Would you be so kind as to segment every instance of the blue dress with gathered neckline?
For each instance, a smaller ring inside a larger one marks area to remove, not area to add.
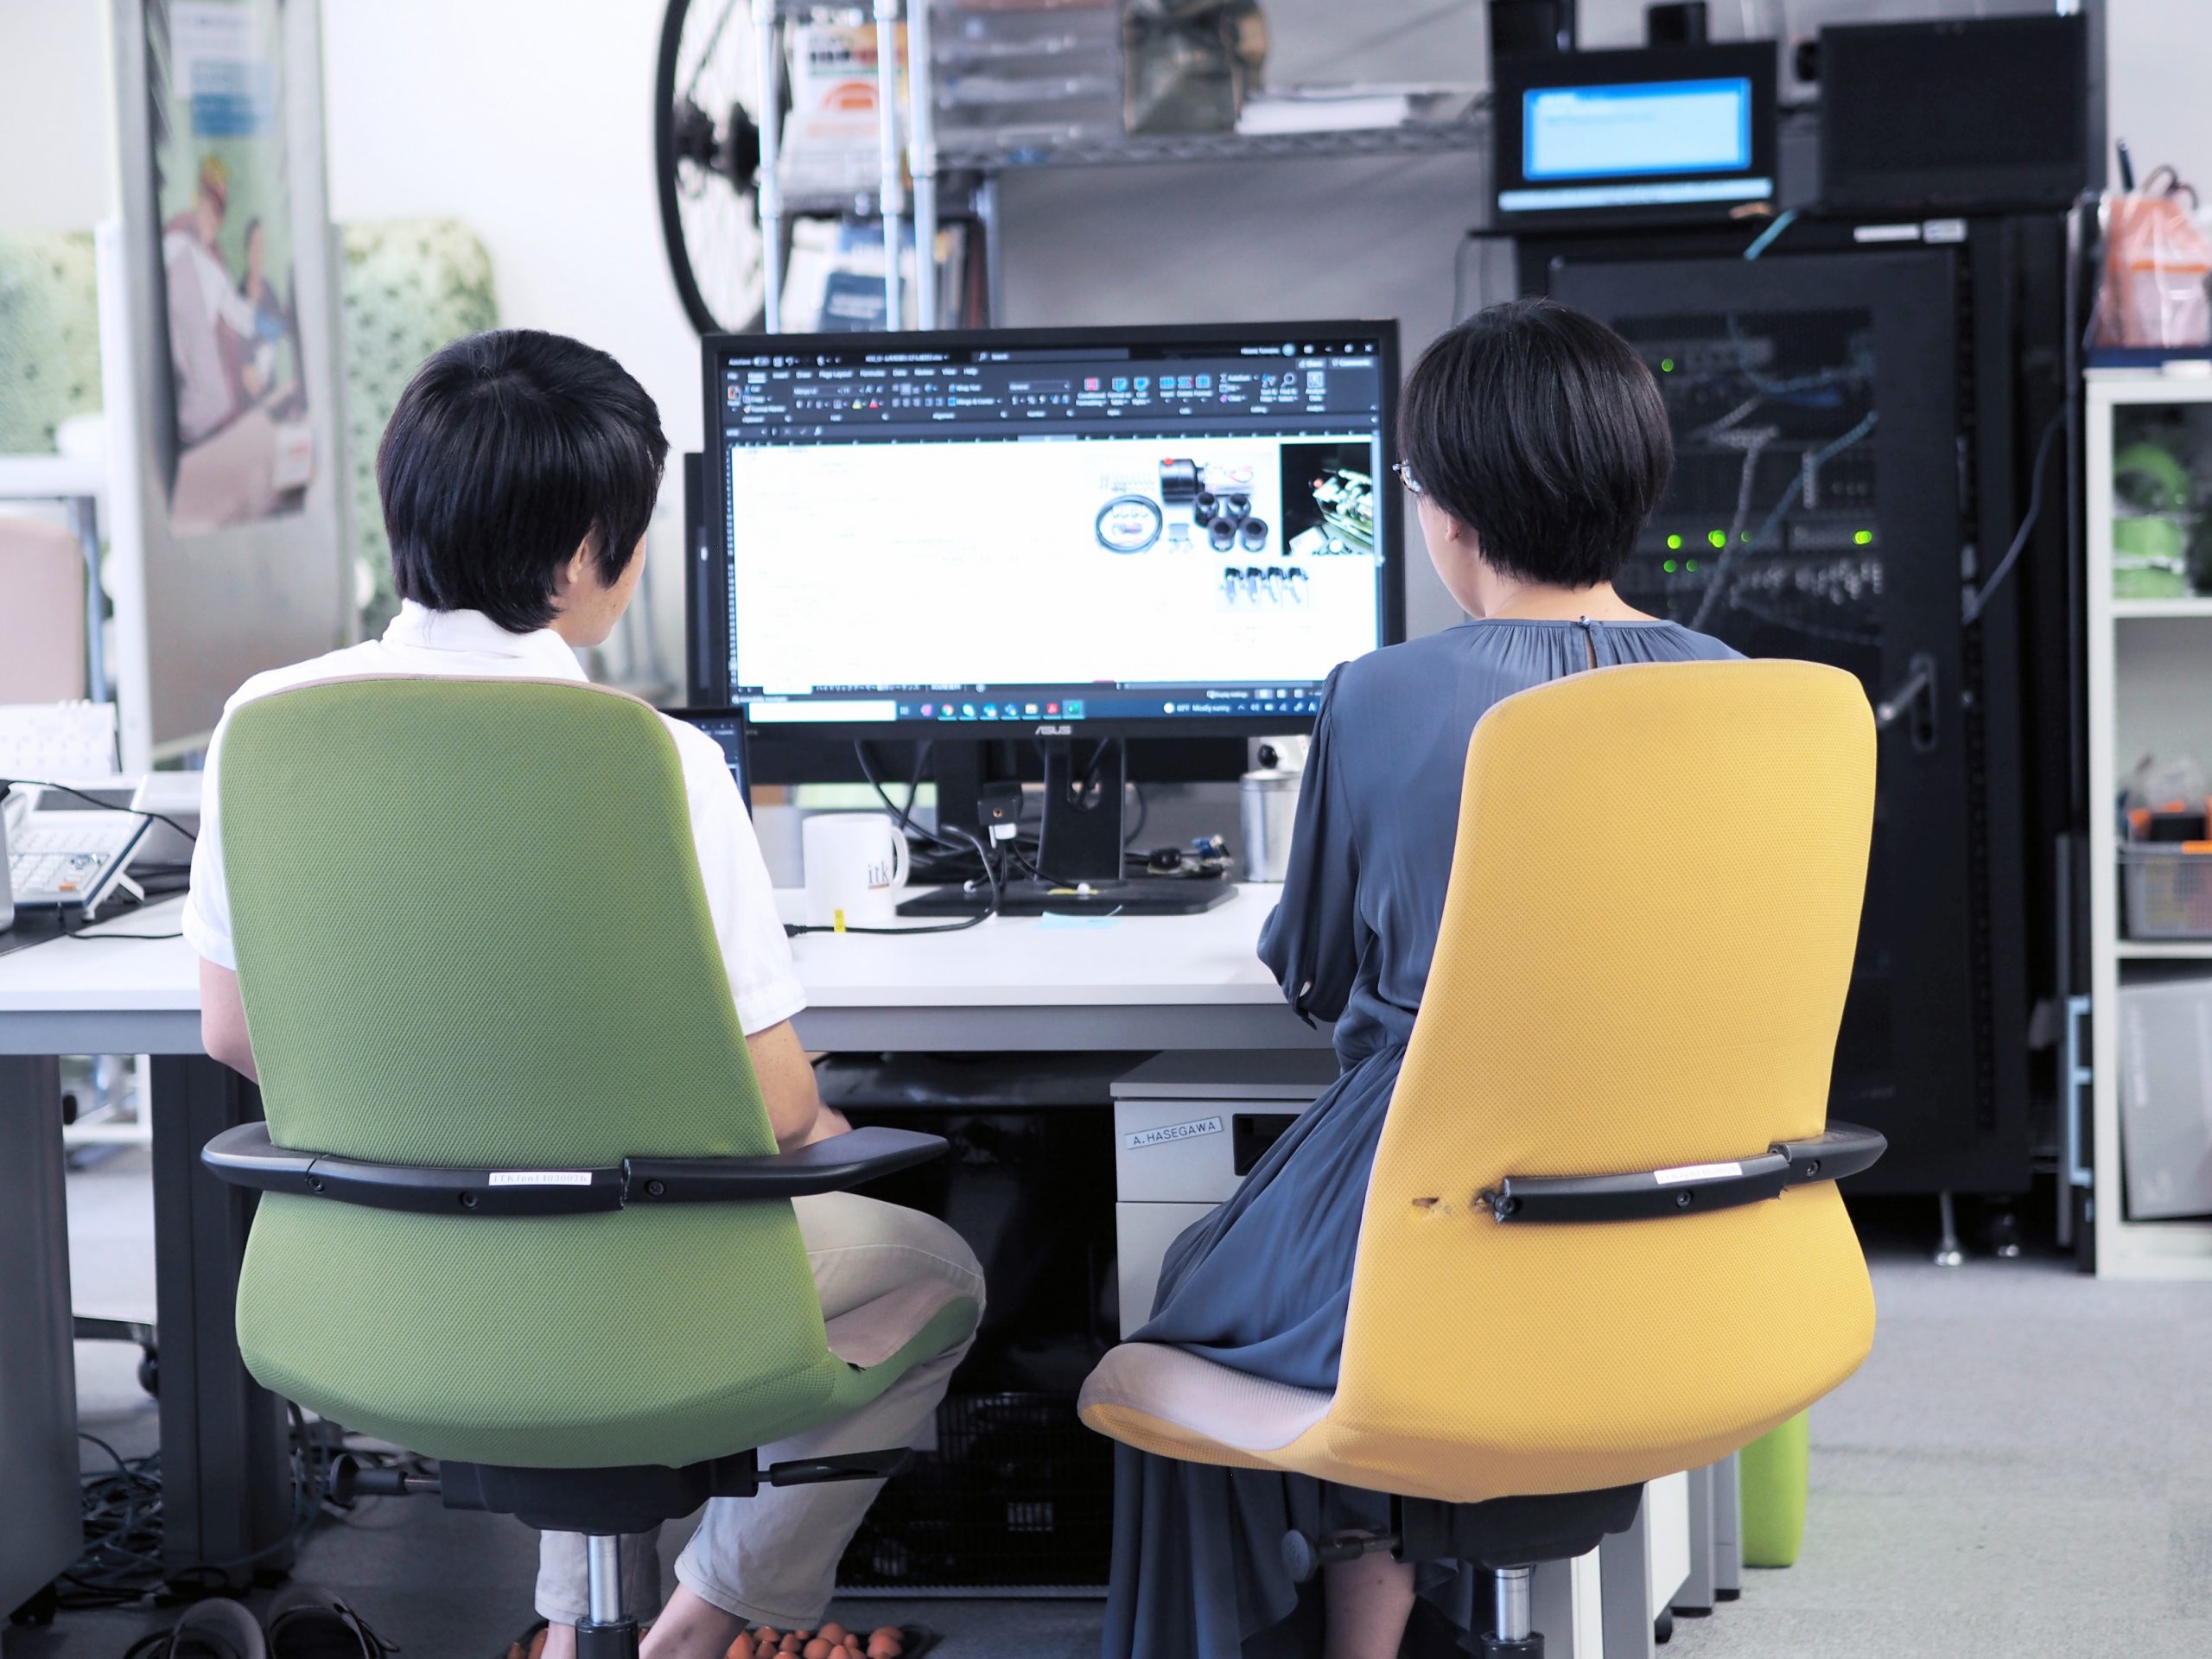
[[[1674,623],[1486,619],[1375,652],[1332,675],[1309,751],[1284,891],[1262,935],[1260,954],[1302,1016],[1331,1020],[1341,1076],[1261,1160],[1236,1195],[1185,1232],[1167,1252],[1150,1321],[1127,1339],[1173,1344],[1239,1370],[1305,1389],[1334,1391],[1368,1175],[1433,957],[1450,874],[1468,742],[1481,715],[1505,696],[1598,665],[1732,658],[1731,647]],[[1285,1531],[1382,1527],[1388,1505],[1379,1496],[1302,1477],[1185,1464],[1117,1446],[1113,1573],[1101,1650],[1105,1659],[1294,1659],[1322,1651],[1320,1596],[1291,1582],[1279,1555]],[[1473,1573],[1433,1564],[1421,1568],[1408,1653],[1471,1651],[1477,1601]]]

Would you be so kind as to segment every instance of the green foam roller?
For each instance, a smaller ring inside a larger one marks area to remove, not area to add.
[[[1744,1448],[1740,1454],[1740,1519],[1743,1560],[1747,1567],[1786,1567],[1795,1564],[1802,1548],[1808,1491],[1809,1443],[1808,1414],[1801,1413]]]

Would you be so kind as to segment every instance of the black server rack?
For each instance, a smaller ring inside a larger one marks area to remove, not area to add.
[[[1881,713],[1877,809],[1864,925],[1834,1075],[1832,1115],[1882,1129],[1892,1148],[1862,1191],[2018,1193],[2029,1186],[2038,1126],[2027,1049],[2032,984],[2043,984],[2049,932],[2030,896],[2048,892],[2045,821],[2065,811],[2063,756],[2066,690],[2035,683],[2058,669],[2039,641],[2063,625],[2065,602],[2047,592],[2062,560],[2038,549],[1970,615],[2021,518],[2038,428],[2064,407],[2063,376],[2027,342],[2063,337],[2064,221],[2055,214],[1897,226],[1875,241],[1849,226],[1808,224],[1748,260],[1744,231],[1523,241],[1518,250],[1522,285],[1604,318],[1636,346],[1656,375],[1670,413],[1678,457],[1670,491],[1618,586],[1630,603],[1719,637],[1748,655],[1807,658],[1849,669]]]

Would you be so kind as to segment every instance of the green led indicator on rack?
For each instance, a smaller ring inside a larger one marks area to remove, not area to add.
[[[1675,366],[1674,359],[1670,358],[1662,358],[1660,361],[1660,369],[1662,373],[1670,373],[1674,372]]]
[[[1674,574],[1677,569],[1677,562],[1669,558],[1663,563],[1662,569],[1667,574]]]
[[[1872,530],[1860,529],[1854,533],[1853,541],[1856,545],[1866,546],[1872,544],[1874,538]]]
[[[1727,537],[1726,531],[1716,529],[1708,532],[1707,539],[1711,545],[1717,550],[1726,548]]]
[[[1672,533],[1666,537],[1666,545],[1669,550],[1680,550],[1683,544],[1683,537],[1678,533]]]
[[[1693,559],[1687,562],[1685,568],[1688,572],[1694,573],[1698,569],[1698,562]]]

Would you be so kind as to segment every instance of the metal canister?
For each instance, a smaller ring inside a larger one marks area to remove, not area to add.
[[[1255,882],[1281,882],[1287,872],[1292,842],[1301,771],[1272,766],[1243,773],[1240,780],[1244,880]]]

